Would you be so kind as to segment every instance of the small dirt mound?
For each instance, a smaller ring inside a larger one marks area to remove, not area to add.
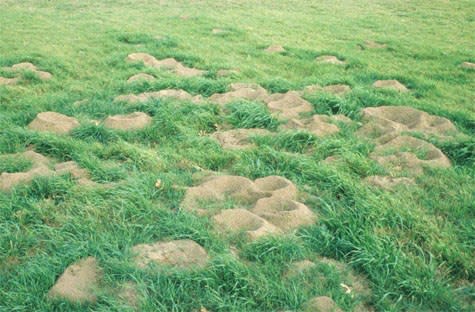
[[[370,40],[366,40],[364,43],[364,48],[369,49],[383,49],[387,48],[387,44],[383,43],[381,43],[374,41]]]
[[[475,63],[469,62],[463,62],[461,65],[462,68],[469,69],[475,69]]]
[[[296,199],[297,195],[297,189],[295,185],[289,180],[279,176],[270,176],[262,178],[256,179],[254,182],[257,188],[265,192],[269,192],[272,196],[285,199]]]
[[[99,285],[99,281],[102,275],[101,270],[97,263],[96,259],[92,257],[88,257],[69,266],[58,279],[55,284],[48,293],[48,297],[51,299],[65,299],[74,302],[84,303],[85,302],[95,302],[97,299],[95,292]]]
[[[238,83],[234,83],[230,85],[230,91],[225,93],[217,93],[208,98],[212,102],[222,105],[224,105],[232,101],[239,99],[244,99],[252,101],[262,101],[267,98],[268,94],[266,90],[260,86],[256,84]]]
[[[14,154],[12,155],[15,156],[22,157],[28,160],[32,163],[31,169],[25,172],[10,173],[4,172],[0,174],[0,190],[7,191],[11,190],[15,186],[21,183],[27,183],[32,181],[35,177],[44,176],[49,176],[53,174],[53,171],[49,169],[49,159],[40,154],[33,151],[27,151],[22,153]]]
[[[284,47],[280,45],[271,45],[264,50],[264,51],[268,53],[281,53],[286,51]]]
[[[226,209],[213,217],[213,221],[220,230],[234,234],[242,232],[245,232],[249,239],[256,239],[266,235],[279,234],[280,230],[265,220],[245,209]]]
[[[334,134],[339,132],[340,130],[336,125],[332,123],[334,120],[332,117],[324,115],[313,115],[312,117],[303,119],[291,119],[283,128],[292,129],[305,130],[310,132],[318,137],[322,137]]]
[[[208,254],[204,248],[192,240],[175,240],[173,241],[164,242],[160,241],[152,244],[140,244],[133,247],[132,251],[135,255],[134,262],[137,267],[142,269],[147,268],[150,264],[154,264],[166,266],[171,266],[179,269],[200,268],[205,267],[208,261]]]
[[[402,186],[411,186],[415,185],[415,183],[414,179],[410,178],[402,177],[397,178],[388,176],[369,176],[364,179],[365,182],[374,186],[387,190],[391,190],[397,187]]]
[[[24,62],[13,65],[10,69],[17,72],[26,71],[31,71],[35,73],[41,81],[42,80],[48,80],[52,78],[52,74],[48,72],[38,70],[36,66],[34,64],[27,62]]]
[[[312,299],[306,303],[303,311],[306,312],[343,312],[331,298],[326,296],[319,296]]]
[[[308,207],[301,203],[288,199],[276,196],[271,196],[273,197],[259,199],[251,212],[268,221],[284,231],[294,230],[305,225],[311,225],[315,223],[316,217],[312,211]]]
[[[149,74],[143,73],[138,73],[128,78],[127,83],[132,83],[150,81],[154,81],[155,79],[155,77]]]
[[[317,84],[313,85],[311,85],[304,88],[303,93],[304,94],[308,95],[323,92],[332,94],[338,96],[343,96],[350,92],[351,92],[351,87],[347,85],[343,84],[338,84],[330,85],[323,87]]]
[[[66,134],[75,128],[79,126],[79,122],[75,118],[64,115],[59,113],[53,112],[41,112],[36,117],[28,126],[29,129],[41,132],[50,132],[58,134]]]
[[[323,55],[316,58],[316,62],[326,64],[340,65],[344,65],[346,63],[335,56],[329,55]]]
[[[404,93],[409,91],[406,86],[405,86],[397,80],[378,80],[374,82],[373,87],[379,89],[387,89],[396,91]]]
[[[158,91],[141,93],[137,95],[132,94],[124,95],[117,96],[114,100],[116,102],[141,103],[149,101],[154,99],[167,98],[174,98],[180,100],[187,101],[191,101],[194,103],[198,103],[202,101],[202,97],[200,95],[194,96],[183,90],[179,89],[166,89]]]
[[[451,166],[449,159],[436,147],[432,144],[416,138],[408,136],[399,136],[386,143],[378,146],[377,146],[370,157],[378,162],[378,163],[392,172],[398,173],[403,171],[413,175],[423,174],[423,167],[443,168],[447,168]]]
[[[151,67],[160,69],[165,70],[169,70],[180,76],[188,77],[201,76],[205,73],[205,71],[187,67],[173,58],[169,58],[161,60],[157,60],[154,56],[146,53],[133,53],[128,55],[126,59],[127,61],[138,62],[142,62],[147,67]]]
[[[252,147],[255,145],[250,142],[250,138],[253,136],[263,136],[272,134],[271,132],[264,129],[232,129],[234,130],[223,131],[219,131],[212,134],[211,137],[217,140],[223,148],[232,149],[239,149]]]
[[[235,69],[221,69],[216,72],[216,76],[219,78],[233,76],[239,74],[239,70]]]
[[[128,281],[122,284],[118,290],[117,297],[128,306],[134,308],[134,310],[138,310],[139,306],[139,301],[140,301],[138,292],[137,291],[137,285],[133,282]]]
[[[17,78],[9,78],[1,77],[0,75],[0,85],[14,85],[18,83],[19,81],[19,79]]]
[[[107,128],[119,130],[137,130],[142,129],[146,127],[151,124],[152,118],[148,115],[142,112],[135,112],[130,114],[124,115],[120,115],[110,116],[106,118],[103,125]]]
[[[60,175],[67,174],[71,174],[72,177],[77,180],[79,184],[88,185],[94,183],[90,180],[90,176],[87,170],[84,169],[79,167],[77,163],[73,161],[67,161],[69,162],[64,162],[56,164],[54,168],[56,173]]]
[[[299,92],[294,91],[290,91],[284,94],[274,94],[268,97],[267,101],[267,105],[271,111],[279,114],[284,118],[293,118],[298,117],[300,113],[308,113],[313,111],[313,107],[312,104],[305,100],[300,96]]]
[[[390,139],[405,131],[413,131],[420,132],[427,135],[432,135],[441,138],[449,137],[458,133],[456,128],[451,121],[445,118],[431,115],[427,113],[410,107],[400,106],[382,106],[380,107],[369,107],[362,110],[363,120],[367,123],[357,131],[358,134],[365,137],[375,138],[382,142],[388,141]]]

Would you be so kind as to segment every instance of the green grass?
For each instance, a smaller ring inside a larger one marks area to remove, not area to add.
[[[0,0],[0,76],[13,77],[4,68],[25,60],[54,75],[51,80],[41,81],[33,73],[23,72],[20,85],[0,87],[0,172],[20,172],[32,165],[24,159],[4,155],[32,149],[58,162],[72,160],[89,171],[92,179],[105,187],[80,186],[68,176],[40,177],[9,192],[0,192],[0,311],[128,311],[113,291],[125,280],[136,283],[143,311],[192,311],[204,306],[210,311],[300,311],[306,301],[317,295],[331,296],[344,311],[356,311],[360,303],[381,311],[472,311],[475,298],[475,149],[474,72],[458,67],[464,61],[474,61],[475,4],[471,1],[338,1],[147,1],[24,1]],[[224,237],[215,231],[209,219],[179,209],[185,191],[201,168],[254,178],[281,174],[298,185],[301,200],[320,216],[315,224],[288,235],[263,239],[249,244],[239,236]],[[369,187],[361,179],[385,172],[368,157],[374,146],[356,137],[361,108],[381,105],[407,105],[450,119],[465,136],[449,141],[430,140],[450,158],[453,168],[427,171],[416,179],[417,185],[391,192]],[[307,132],[277,131],[278,122],[262,103],[240,101],[221,109],[215,105],[159,99],[138,104],[113,103],[115,95],[178,88],[205,96],[225,91],[232,82],[257,82],[271,92],[297,91],[310,84],[348,83],[353,90],[343,98],[319,93],[307,97],[318,114],[344,114],[357,122],[334,135],[320,139]],[[131,247],[167,238],[191,238],[203,246],[212,258],[207,269],[194,272],[143,272],[131,266]],[[68,265],[86,256],[95,256],[105,271],[98,302],[92,306],[47,301],[45,294]],[[257,147],[244,150],[224,150],[208,136],[224,123],[237,128],[267,128],[276,134],[252,138]],[[202,78],[186,78],[124,61],[131,52],[147,52],[159,58],[174,57],[186,65],[210,71]],[[30,131],[26,126],[41,111],[54,111],[76,117],[82,125],[66,137]],[[113,131],[91,121],[136,111],[148,112],[154,120],[150,126],[137,132]],[[356,272],[372,289],[368,296],[346,295],[340,283],[348,284],[348,271]],[[398,79],[412,90],[406,94],[372,89],[375,79]],[[291,262],[305,259],[314,260],[317,266],[294,278],[283,278]],[[344,66],[320,66],[312,60],[322,54],[334,54],[348,63]],[[157,80],[141,84],[126,85],[127,77],[142,71],[155,75]],[[360,49],[366,39],[386,43],[388,49]],[[344,272],[317,260],[325,257],[336,259],[346,267]],[[272,44],[282,44],[287,52],[269,55],[262,50]],[[239,73],[227,78],[216,78],[217,69],[239,69]],[[332,155],[340,159],[332,165],[321,161]],[[214,27],[227,31],[213,36]],[[163,182],[160,189],[153,187],[158,178]],[[233,248],[240,250],[239,257],[232,255]]]

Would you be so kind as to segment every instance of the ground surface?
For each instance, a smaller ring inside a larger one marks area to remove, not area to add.
[[[475,4],[471,1],[16,1],[0,0],[0,78],[0,136],[0,311],[301,311],[333,302],[344,311],[474,311],[475,185],[475,70],[461,63],[475,63]],[[119,95],[165,90],[178,88],[189,92],[178,99],[160,93],[137,102],[113,101]],[[367,119],[366,107],[409,106],[431,115],[406,109],[396,114],[390,108],[383,119]],[[260,84],[242,91],[247,100],[212,94],[228,92],[236,82]],[[317,87],[302,92],[305,87],[318,84],[323,87],[342,83],[352,89],[343,95]],[[376,80],[398,80],[403,92],[373,87]],[[157,59],[150,64],[128,60],[128,54],[146,52]],[[167,71],[156,62],[171,57],[182,63]],[[146,72],[152,80],[126,83],[130,76]],[[239,140],[223,131],[240,128],[263,128],[267,130],[239,130]],[[27,61],[37,66],[17,69],[12,65]],[[325,55],[335,56],[333,65],[320,62]],[[302,115],[285,109],[298,102]],[[249,179],[228,177],[213,180],[209,175],[241,176]],[[37,116],[41,112],[56,112],[76,119],[50,114]],[[375,129],[384,129],[384,136],[374,138]],[[222,78],[221,69],[233,70]],[[374,184],[374,176],[386,177]],[[145,268],[151,260],[159,265]]]

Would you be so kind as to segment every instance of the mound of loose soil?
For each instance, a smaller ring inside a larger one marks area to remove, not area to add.
[[[386,190],[391,190],[399,186],[403,185],[407,186],[411,186],[415,185],[415,182],[413,178],[399,177],[398,178],[387,176],[369,176],[364,179],[367,183]]]
[[[52,74],[48,72],[38,70],[36,66],[34,64],[27,62],[22,62],[24,63],[19,63],[12,66],[11,68],[12,70],[17,72],[21,71],[25,71],[25,70],[34,72],[38,77],[41,80],[48,80],[52,78]]]
[[[374,82],[373,87],[379,89],[388,89],[404,93],[409,91],[406,86],[403,85],[403,84],[396,80],[378,80]]]
[[[305,305],[304,311],[307,312],[343,312],[332,299],[326,296],[318,296],[308,301]]]
[[[270,53],[281,53],[286,51],[284,47],[280,45],[271,45],[265,49],[265,52]]]
[[[221,69],[216,72],[216,75],[218,78],[231,76],[239,74],[239,70],[235,69]]]
[[[75,118],[64,115],[59,113],[53,112],[43,112],[38,114],[34,120],[28,125],[28,128],[36,131],[45,132],[52,132],[58,134],[66,134],[75,128],[79,126],[79,122]]]
[[[145,66],[150,67],[166,70],[169,70],[180,76],[189,77],[199,76],[204,75],[205,71],[187,67],[173,58],[169,58],[161,60],[157,60],[154,56],[144,53],[133,53],[129,54],[126,60],[131,61],[137,62],[138,61],[143,62]]]
[[[297,199],[297,188],[292,182],[285,178],[278,176],[267,176],[267,177],[256,179],[254,183],[258,189],[262,190],[262,191],[270,193],[273,197],[285,199]]]
[[[369,49],[383,49],[387,48],[387,44],[383,43],[379,43],[375,41],[370,40],[366,40],[364,44],[364,48]]]
[[[335,56],[329,55],[323,55],[318,57],[315,60],[319,63],[329,64],[338,65],[343,65],[346,63]]]
[[[212,134],[211,137],[217,140],[223,148],[232,149],[237,149],[246,148],[254,146],[250,141],[251,136],[261,136],[270,135],[271,133],[270,131],[263,129],[232,129],[234,130],[223,131],[219,131]]]
[[[107,128],[121,130],[137,130],[142,129],[146,127],[151,124],[152,118],[148,115],[142,112],[135,112],[130,114],[124,115],[119,115],[111,116],[107,117],[104,121],[104,126]]]
[[[97,299],[95,291],[98,287],[99,281],[102,275],[101,270],[97,263],[96,259],[92,257],[87,258],[79,261],[69,266],[58,279],[55,284],[48,293],[48,297],[52,299],[65,299],[73,302],[77,302],[81,303],[86,302],[95,302]]]
[[[0,85],[14,85],[18,83],[19,81],[19,79],[17,78],[9,78],[1,77],[0,75]]]
[[[279,234],[280,230],[265,220],[245,209],[226,209],[213,217],[213,221],[220,230],[234,234],[242,232],[245,232],[249,239],[256,239],[266,235]]]
[[[148,81],[154,81],[155,79],[155,77],[149,74],[143,73],[138,73],[128,78],[127,83],[143,82]]]
[[[212,95],[209,100],[218,104],[223,105],[235,100],[240,99],[244,99],[252,101],[263,101],[267,98],[268,94],[266,90],[260,86],[256,84],[236,83],[230,84],[230,91],[225,93],[217,93]]]
[[[158,265],[171,266],[180,269],[197,268],[201,268],[205,267],[208,261],[208,255],[205,249],[195,242],[191,240],[176,240],[165,242],[161,241],[151,244],[140,244],[133,247],[132,251],[135,255],[134,262],[137,267],[144,269],[153,263]]]
[[[150,100],[164,98],[172,98],[185,101],[191,101],[195,103],[198,103],[202,101],[202,97],[200,95],[194,96],[183,90],[179,89],[166,89],[158,91],[141,93],[137,95],[131,94],[118,96],[113,100],[117,102],[142,103]]]
[[[468,69],[475,69],[475,63],[467,62],[463,62],[461,65],[461,67]]]
[[[77,180],[79,184],[88,185],[94,183],[90,180],[90,176],[87,170],[84,169],[79,167],[77,163],[73,161],[67,161],[69,162],[64,162],[56,164],[54,168],[56,173],[60,175],[65,174],[71,174],[72,177]]]
[[[284,118],[293,118],[298,117],[300,113],[308,113],[313,111],[313,106],[309,102],[305,100],[300,96],[299,92],[294,91],[290,91],[284,94],[274,94],[268,97],[267,101],[267,105],[271,111],[277,113]]]
[[[351,87],[347,85],[342,84],[338,84],[330,85],[323,87],[317,84],[313,85],[310,85],[304,88],[303,93],[308,95],[323,92],[328,93],[339,96],[343,96],[350,92],[351,92]]]
[[[336,125],[332,123],[335,120],[332,117],[324,115],[314,115],[310,118],[298,119],[291,119],[283,128],[291,129],[306,130],[318,137],[322,137],[334,134],[339,132],[340,130]]]

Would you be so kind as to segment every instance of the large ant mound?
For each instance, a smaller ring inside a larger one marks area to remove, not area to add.
[[[396,91],[401,92],[407,92],[409,91],[406,86],[403,85],[403,84],[396,80],[378,80],[374,82],[373,87],[379,89],[387,89]]]
[[[29,171],[23,172],[10,173],[6,172],[1,173],[0,178],[0,190],[8,191],[18,184],[31,182],[35,178],[41,176],[49,176],[53,174],[53,171],[48,168],[49,161],[46,157],[33,151],[27,151],[23,153],[14,154],[14,156],[22,157],[31,162],[32,165]]]
[[[322,93],[320,92],[329,93],[338,96],[343,96],[348,93],[351,92],[351,87],[347,85],[343,84],[338,84],[328,85],[323,87],[317,84],[313,84],[315,85],[310,85],[305,87],[303,91],[304,96],[305,95],[309,95],[317,93]]]
[[[79,122],[75,118],[54,112],[43,112],[38,114],[34,120],[28,125],[28,128],[34,130],[42,132],[52,132],[58,134],[66,134],[75,128],[79,126]]]
[[[297,188],[292,182],[285,178],[278,176],[267,176],[267,177],[256,179],[254,183],[258,189],[268,193],[272,196],[281,198],[286,199],[296,199],[297,195]]]
[[[104,127],[108,128],[120,130],[137,130],[142,129],[146,127],[151,124],[152,118],[148,115],[142,112],[135,112],[130,114],[124,115],[119,115],[111,116],[107,117],[104,121]]]
[[[154,81],[155,79],[155,77],[149,74],[143,73],[138,73],[128,78],[127,83],[132,83],[150,81]]]
[[[326,296],[319,296],[310,300],[306,303],[303,311],[306,312],[343,312],[331,298]]]
[[[431,115],[427,113],[410,107],[400,106],[383,106],[379,107],[369,107],[362,110],[363,119],[366,124],[357,131],[360,135],[372,138],[379,138],[380,143],[386,141],[405,131],[414,131],[429,135],[433,135],[441,138],[457,134],[457,130],[451,121],[445,118]]]
[[[231,130],[223,131],[219,131],[212,134],[211,137],[217,140],[223,148],[233,149],[237,149],[246,148],[254,146],[251,141],[252,136],[261,136],[270,135],[271,133],[270,131],[263,129],[233,129]]]
[[[173,58],[169,58],[161,60],[157,60],[154,56],[144,53],[133,53],[129,54],[126,60],[135,62],[137,61],[142,62],[147,67],[151,67],[160,69],[165,70],[169,70],[180,76],[188,77],[201,76],[205,73],[205,71],[193,68],[186,67],[181,63],[177,61]]]
[[[381,165],[386,168],[391,172],[397,172],[395,173],[406,172],[409,174],[416,175],[423,173],[423,167],[442,168],[447,168],[451,166],[449,159],[436,147],[432,144],[416,138],[408,136],[399,136],[384,144],[377,146],[370,156],[371,158],[375,160]]]
[[[266,235],[279,234],[280,230],[276,227],[265,220],[245,209],[226,209],[213,217],[213,221],[220,230],[233,234],[244,232],[249,239],[256,239]]]
[[[277,196],[273,196],[268,198],[263,198],[257,201],[256,206],[250,211],[268,221],[279,228],[285,231],[293,230],[302,226],[314,224],[316,217],[312,211],[308,207],[301,203],[288,199]]]
[[[99,281],[102,275],[101,270],[97,263],[96,259],[92,257],[88,257],[69,266],[58,279],[53,287],[48,291],[48,297],[52,299],[65,299],[74,302],[84,303],[85,302],[95,302],[97,299],[95,292],[99,285]]]
[[[399,186],[413,186],[415,183],[414,179],[410,178],[402,177],[378,176],[369,176],[364,179],[367,183],[385,190],[391,190]]]
[[[12,66],[11,69],[12,70],[16,72],[26,71],[30,71],[34,73],[40,80],[48,80],[52,78],[52,74],[48,72],[39,70],[37,68],[34,64],[27,62],[21,62],[23,63],[19,63]]]
[[[253,101],[262,101],[266,99],[268,95],[267,90],[256,84],[240,83],[234,83],[230,85],[230,91],[225,93],[217,93],[208,98],[212,102],[222,105],[226,104],[235,100],[242,99]]]
[[[152,244],[140,244],[133,247],[132,251],[135,255],[134,262],[136,266],[142,269],[147,268],[150,264],[154,264],[166,266],[171,266],[180,269],[197,268],[201,268],[205,267],[208,261],[208,255],[205,249],[194,241],[186,239],[187,240],[176,240],[164,242],[160,241]]]
[[[132,94],[124,95],[117,96],[113,101],[120,102],[137,103],[141,103],[156,99],[167,98],[171,98],[184,101],[191,101],[194,103],[198,103],[202,101],[202,97],[200,95],[194,96],[183,90],[179,89],[165,89],[159,91],[151,92],[147,92],[141,93],[137,95]]]
[[[65,174],[70,174],[74,179],[78,181],[79,184],[88,185],[92,184],[94,183],[90,180],[90,176],[87,170],[80,168],[76,162],[72,161],[66,161],[68,162],[64,162],[56,164],[54,168],[55,169],[55,173],[60,175]]]
[[[298,117],[300,113],[308,113],[313,111],[313,106],[309,102],[305,100],[301,97],[299,92],[295,91],[290,91],[284,94],[274,94],[268,97],[266,101],[267,105],[271,111],[279,114],[285,118],[293,118]]]
[[[339,127],[332,123],[334,120],[331,116],[321,115],[314,115],[310,118],[298,119],[291,119],[284,127],[288,129],[306,130],[318,137],[322,137],[334,134],[340,131]]]
[[[315,60],[319,63],[328,64],[339,65],[343,65],[346,63],[335,56],[329,55],[323,55],[318,57]]]

